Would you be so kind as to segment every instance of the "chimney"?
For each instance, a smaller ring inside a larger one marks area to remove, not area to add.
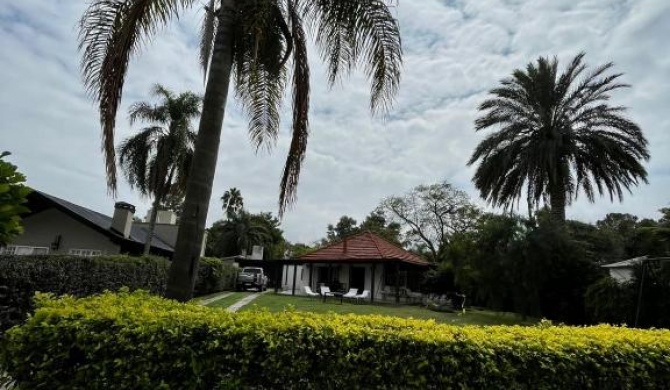
[[[124,236],[124,238],[129,238],[131,230],[133,221],[133,217],[135,212],[135,207],[131,204],[124,202],[116,202],[114,208],[115,208],[112,220],[112,224],[111,228]]]

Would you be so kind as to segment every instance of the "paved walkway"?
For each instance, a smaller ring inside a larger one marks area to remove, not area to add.
[[[262,292],[258,292],[247,296],[225,309],[231,312],[235,312],[237,311],[248,304],[262,294]]]
[[[232,294],[232,292],[224,292],[222,293],[217,295],[200,301],[198,302],[202,305],[207,305],[211,303],[227,297],[228,296]]]

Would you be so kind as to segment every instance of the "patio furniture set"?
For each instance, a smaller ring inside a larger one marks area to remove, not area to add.
[[[346,299],[356,303],[364,302],[366,300],[370,298],[370,290],[363,290],[359,295],[358,289],[354,288],[350,288],[349,291],[345,293],[340,291],[331,291],[328,286],[320,286],[320,292],[318,293],[314,292],[309,286],[304,286],[305,294],[309,297],[321,297],[325,303],[327,298],[332,298],[339,299],[341,304]]]

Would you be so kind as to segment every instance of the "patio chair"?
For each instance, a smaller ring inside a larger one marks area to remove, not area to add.
[[[334,296],[333,292],[331,292],[330,288],[327,286],[321,286],[320,289],[321,295],[325,297]]]
[[[304,286],[304,290],[306,295],[309,297],[318,297],[319,295],[319,294],[312,291],[311,287],[307,286]]]
[[[358,289],[356,288],[350,288],[348,292],[343,295],[343,298],[346,299],[354,299],[358,294]]]
[[[370,298],[370,292],[369,290],[365,290],[360,294],[356,295],[354,298],[356,302],[359,302],[364,301]]]

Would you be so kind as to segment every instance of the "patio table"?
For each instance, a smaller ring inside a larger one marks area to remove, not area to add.
[[[343,302],[343,297],[344,293],[340,292],[332,292],[328,295],[324,295],[323,298],[323,302],[326,302],[326,300],[328,296],[336,298],[339,298],[341,305]]]

